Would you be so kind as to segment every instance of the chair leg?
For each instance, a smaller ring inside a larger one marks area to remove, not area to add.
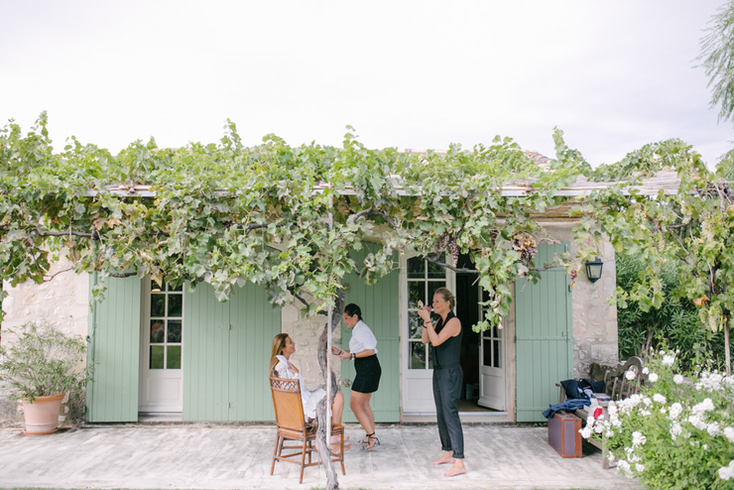
[[[273,456],[270,475],[272,476],[274,473],[274,468],[276,461],[276,457],[279,456],[282,451],[282,444],[281,437],[279,434],[276,438],[276,441]]]
[[[308,442],[304,440],[302,448],[301,463],[300,474],[300,478],[299,483],[302,484],[303,480],[304,470],[306,465],[305,461],[307,451],[308,453],[309,457],[309,463],[310,465],[310,461],[311,455],[309,450],[308,452],[307,449]]]
[[[340,451],[341,449],[339,461],[341,461],[340,462],[343,475],[346,475],[345,471],[344,458],[344,433],[342,430],[340,440]]]

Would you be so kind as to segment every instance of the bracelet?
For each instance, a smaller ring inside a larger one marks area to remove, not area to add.
[[[353,360],[356,359],[356,355],[355,353],[351,353],[350,357],[352,361]]]

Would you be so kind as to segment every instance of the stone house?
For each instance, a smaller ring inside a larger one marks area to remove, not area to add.
[[[172,290],[138,278],[110,279],[104,301],[92,303],[90,292],[97,277],[69,272],[59,273],[52,281],[39,285],[28,283],[10,289],[2,307],[6,313],[3,329],[34,320],[47,320],[69,333],[78,333],[89,339],[88,361],[95,364],[95,381],[88,386],[84,419],[88,422],[135,422],[151,416],[174,420],[259,422],[275,420],[267,382],[270,348],[274,334],[287,331],[298,345],[294,359],[312,389],[323,384],[314,353],[326,320],[322,317],[302,318],[296,301],[282,308],[272,308],[263,289],[250,283],[237,291],[227,303],[218,302],[208,284]],[[588,375],[591,363],[612,364],[617,362],[617,338],[616,307],[607,303],[616,286],[613,248],[607,242],[601,251],[604,268],[602,278],[594,284],[581,275],[571,288],[569,278],[560,268],[543,271],[539,283],[516,282],[514,307],[502,325],[477,335],[469,327],[481,318],[481,293],[472,276],[437,268],[409,252],[395,257],[396,269],[371,287],[356,276],[345,278],[346,301],[361,305],[365,321],[378,336],[378,355],[384,371],[380,389],[372,398],[376,422],[428,421],[435,417],[431,386],[431,362],[415,328],[417,300],[429,303],[435,288],[447,285],[457,296],[457,313],[465,329],[462,356],[465,380],[460,410],[465,421],[544,421],[540,412],[558,400],[556,381]],[[536,220],[555,243],[538,246],[538,264],[548,262],[556,252],[572,251],[572,229],[575,223],[564,209],[550,209]],[[333,360],[346,398],[354,371],[349,361]],[[568,195],[583,195],[591,186],[581,180],[567,189]],[[0,404],[5,420],[16,418],[15,407],[6,401]],[[334,342],[347,344],[349,334],[344,329]],[[54,265],[53,275],[70,267],[62,261]],[[356,421],[347,409],[345,421]]]

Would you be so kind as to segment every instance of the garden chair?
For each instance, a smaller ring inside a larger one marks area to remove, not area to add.
[[[636,356],[632,356],[625,363],[606,371],[604,378],[605,386],[605,393],[610,396],[611,400],[616,401],[622,400],[634,394],[638,393],[644,377],[643,370],[643,362],[641,358]],[[604,469],[609,468],[609,460],[607,456],[608,451],[604,440],[600,441],[589,439],[587,441],[594,446],[602,450],[602,465]],[[589,415],[588,408],[585,407],[572,412],[581,419],[584,426]],[[555,384],[560,387],[560,403],[566,399],[566,394],[564,389],[560,383]],[[605,417],[608,401],[598,403],[603,409]]]
[[[313,444],[317,434],[317,424],[306,421],[303,410],[299,380],[270,377],[270,383],[277,426],[277,435],[270,474],[273,475],[276,461],[285,461],[300,465],[300,477],[299,484],[303,482],[304,467],[322,464],[321,460],[313,461],[312,454],[317,450]],[[344,456],[344,425],[332,425],[331,435],[339,435],[339,452],[332,455],[332,462],[340,462],[343,475],[345,475]],[[288,441],[298,442],[298,445],[287,446]]]

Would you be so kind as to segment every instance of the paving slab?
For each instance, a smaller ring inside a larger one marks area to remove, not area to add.
[[[276,427],[267,425],[146,424],[126,425],[93,426],[64,430],[45,436],[24,436],[19,428],[0,428],[0,488],[33,487],[37,488],[160,489],[270,489],[275,490],[324,488],[326,483],[323,466],[306,468],[303,485],[298,483],[299,469],[297,465],[281,462],[276,464],[274,476],[270,472]],[[442,489],[553,489],[642,489],[637,481],[626,478],[613,469],[603,470],[601,452],[586,445],[584,458],[561,458],[547,442],[547,429],[543,427],[479,424],[464,426],[467,474],[452,478],[441,476],[449,467],[428,465],[441,454],[435,425],[388,425],[376,427],[382,446],[371,452],[360,451],[355,445],[345,454],[346,476],[339,475],[340,489]],[[347,425],[347,432],[354,441],[363,435],[359,425]]]

